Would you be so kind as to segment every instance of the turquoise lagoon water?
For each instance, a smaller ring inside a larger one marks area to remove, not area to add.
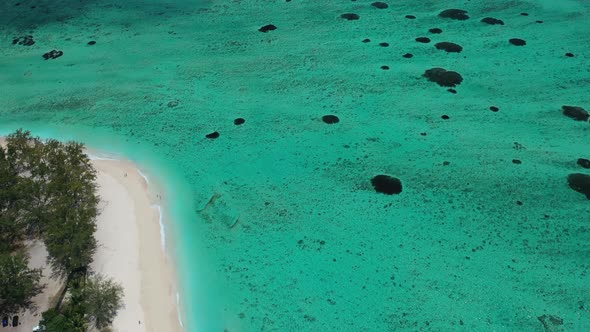
[[[81,140],[93,148],[130,157],[165,187],[173,251],[178,261],[184,324],[188,331],[505,331],[590,331],[590,200],[567,186],[568,173],[590,173],[575,162],[578,158],[590,158],[590,124],[563,116],[562,104],[590,108],[589,2],[585,1],[397,1],[380,10],[368,1],[57,1],[4,1],[0,4],[0,129],[4,134],[22,126],[44,137]],[[454,93],[422,77],[426,70],[439,67],[462,74],[463,80]],[[375,192],[370,180],[380,173],[400,178],[404,190],[395,196]],[[471,18],[459,21],[437,16],[444,9],[465,9]],[[462,53],[448,53],[433,46],[444,41],[462,45]],[[485,16],[503,20],[504,25],[491,25],[480,22]],[[332,125],[322,122],[323,115],[337,115],[340,121]],[[44,61],[43,55],[55,49],[64,55]],[[512,37],[527,41],[523,47],[510,44]],[[359,14],[359,20],[344,20],[343,13]],[[259,27],[274,24],[277,29],[261,33]],[[215,130],[221,135],[214,140],[205,137]],[[417,37],[429,37],[430,43],[416,42]],[[232,122],[240,117],[246,120],[241,126]],[[428,30],[440,27],[440,35]]]

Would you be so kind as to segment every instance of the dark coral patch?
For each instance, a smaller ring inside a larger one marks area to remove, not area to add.
[[[219,132],[215,131],[215,132],[210,133],[206,135],[206,138],[211,139],[215,139],[219,137],[220,136]]]
[[[443,32],[442,29],[438,28],[433,28],[429,29],[429,32],[435,34],[439,34]]]
[[[413,54],[407,53],[403,55],[404,58],[408,58],[408,59],[413,57]]]
[[[33,39],[33,36],[30,35],[24,36],[16,38],[13,39],[12,44],[16,44],[26,46],[31,46],[36,43],[35,42]]]
[[[339,122],[340,121],[338,117],[335,115],[325,115],[323,116],[322,117],[322,121],[327,124],[335,124]]]
[[[442,68],[433,68],[425,71],[424,75],[422,76],[427,78],[429,81],[434,82],[444,87],[454,87],[457,85],[461,84],[463,79],[461,75],[457,72],[453,71],[448,71]]]
[[[516,38],[513,38],[509,39],[509,41],[512,45],[519,46],[524,46],[526,45],[526,41],[522,39]]]
[[[590,169],[590,160],[584,158],[580,158],[577,160],[577,164],[582,167],[585,168]]]
[[[268,25],[263,26],[257,30],[264,33],[271,31],[278,29],[277,28],[276,26],[272,24],[268,24]]]
[[[415,39],[417,42],[424,43],[430,43],[431,40],[427,37],[419,37]]]
[[[340,17],[347,20],[356,20],[360,19],[360,16],[358,14],[352,13],[344,13],[346,14],[342,14]]]
[[[578,121],[588,121],[590,117],[590,116],[589,112],[584,109],[584,108],[576,106],[562,106],[563,114],[566,116]]]
[[[454,43],[448,42],[441,42],[435,44],[435,47],[440,50],[443,50],[450,53],[459,53],[464,49],[459,45]]]
[[[490,17],[486,17],[481,20],[481,22],[491,25],[504,25],[504,22],[501,20]]]
[[[583,174],[579,173],[573,173],[568,175],[568,184],[570,188],[578,192],[584,194],[590,201],[590,175]]]
[[[236,125],[240,125],[245,123],[245,119],[243,118],[237,118],[234,120],[234,124]]]
[[[467,15],[467,11],[459,9],[448,9],[443,11],[437,16],[444,18],[448,18],[456,20],[465,20],[469,19],[469,16]]]
[[[403,188],[402,187],[402,183],[400,179],[387,175],[377,175],[370,180],[376,192],[381,193],[388,195],[398,194],[402,192]]]
[[[45,60],[52,59],[56,59],[62,56],[63,54],[63,52],[58,50],[53,50],[42,55]]]
[[[374,8],[375,7],[379,9],[384,9],[388,8],[388,4],[383,2],[374,2],[371,4]]]

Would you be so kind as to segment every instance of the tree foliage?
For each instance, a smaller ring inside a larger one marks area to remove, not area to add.
[[[72,314],[68,312],[61,312],[55,309],[50,309],[42,313],[42,319],[39,325],[45,326],[45,331],[58,332],[85,332],[87,328],[87,323],[83,317],[77,316],[72,316]]]
[[[79,268],[88,266],[92,261],[92,257],[96,249],[96,241],[94,237],[99,198],[96,193],[96,172],[92,167],[89,158],[83,153],[83,145],[76,143],[65,145],[57,141],[51,140],[45,144],[45,154],[48,160],[50,179],[47,185],[47,192],[51,199],[51,207],[49,214],[44,236],[49,256],[49,260],[54,270],[64,276]]]
[[[41,276],[41,270],[37,269],[30,269],[28,266],[28,257],[21,249],[14,253],[0,253],[0,316],[10,315],[28,307],[31,305],[31,298],[38,294],[43,289],[39,284],[39,280]]]
[[[21,216],[20,212],[21,208],[24,204],[23,200],[24,196],[22,189],[22,181],[13,164],[7,157],[6,150],[0,146],[0,252],[10,252],[16,249],[17,245],[21,242],[25,234],[26,223]]]
[[[76,142],[63,143],[56,140],[43,141],[27,131],[18,130],[8,136],[6,147],[0,147],[0,260],[2,264],[0,268],[0,303],[4,314],[12,314],[30,305],[30,300],[39,290],[40,270],[28,269],[28,256],[23,254],[23,241],[27,238],[35,237],[44,240],[48,253],[48,260],[55,274],[67,278],[68,284],[75,271],[86,271],[92,261],[97,245],[94,235],[96,228],[99,198],[96,193],[96,172],[84,151],[84,145]],[[69,302],[62,312],[49,320],[69,331],[76,329],[85,330],[80,322],[87,318],[85,300],[76,302],[74,297],[70,296]],[[83,292],[75,289],[69,293],[79,292]]]
[[[111,279],[104,278],[102,275],[98,275],[89,280],[85,288],[88,314],[94,322],[95,327],[99,330],[111,325],[117,313],[123,306],[122,298],[123,296],[123,288]]]

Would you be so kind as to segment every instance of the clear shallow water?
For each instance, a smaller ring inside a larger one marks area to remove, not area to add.
[[[0,124],[4,133],[23,126],[42,136],[81,140],[96,148],[123,154],[145,167],[147,175],[165,185],[182,282],[183,321],[190,331],[334,331],[430,330],[435,331],[544,331],[537,317],[546,314],[562,317],[565,331],[589,331],[590,201],[567,186],[568,173],[590,173],[576,165],[576,158],[590,158],[590,125],[561,115],[561,105],[576,105],[590,109],[589,85],[590,5],[583,1],[487,1],[485,5],[455,1],[391,2],[388,9],[378,10],[365,1],[326,3],[293,0],[289,2],[245,1],[158,2],[154,1],[19,1],[5,1],[0,6]],[[456,71],[464,77],[455,95],[420,76],[434,66]],[[375,193],[369,180],[379,173],[401,178],[405,191],[393,197]],[[472,18],[465,21],[442,19],[436,14],[448,8],[464,8]],[[436,50],[435,42],[452,41],[465,48],[458,54]],[[505,26],[492,26],[479,22],[486,15],[504,20]],[[32,35],[35,45],[12,45],[15,37]],[[64,51],[63,57],[44,61],[41,55],[54,49]],[[329,126],[320,120],[325,114],[337,114],[341,122]],[[525,39],[528,45],[516,48],[507,41],[511,38]],[[358,13],[358,21],[341,20],[341,13]],[[278,26],[265,34],[257,30],[266,23]],[[416,37],[430,37],[431,44],[416,43]],[[240,127],[232,123],[237,116],[247,119]],[[215,140],[204,137],[215,130],[221,135]],[[427,32],[434,27],[444,30],[440,35]]]

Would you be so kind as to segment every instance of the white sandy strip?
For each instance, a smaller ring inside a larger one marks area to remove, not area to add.
[[[111,277],[123,285],[125,308],[118,313],[113,325],[114,330],[119,332],[144,331],[173,332],[182,330],[178,318],[176,277],[173,263],[167,256],[162,245],[160,208],[154,196],[149,190],[143,174],[130,162],[105,158],[97,158],[92,161],[98,173],[97,180],[99,187],[99,194],[102,200],[102,212],[98,219],[96,236],[99,246],[93,265],[95,271]]]

